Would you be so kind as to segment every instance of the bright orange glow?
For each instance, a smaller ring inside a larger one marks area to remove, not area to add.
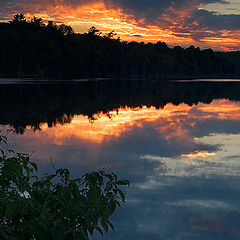
[[[216,156],[216,153],[212,153],[205,151],[199,151],[201,152],[197,152],[188,154],[183,154],[180,156],[194,159],[197,158],[206,158]]]
[[[25,14],[28,19],[33,18],[31,17],[36,16],[46,20],[52,20],[70,25],[74,28],[76,32],[86,32],[93,25],[97,28],[101,30],[103,34],[104,34],[112,30],[114,30],[122,40],[133,41],[133,40],[148,41],[168,41],[168,39],[175,39],[178,43],[183,41],[179,38],[174,36],[173,32],[169,30],[164,30],[160,28],[155,26],[150,26],[142,27],[138,24],[145,20],[141,20],[136,21],[132,15],[126,14],[123,10],[119,8],[113,9],[107,9],[103,2],[99,2],[75,7],[74,8],[68,5],[59,5],[55,6],[50,4],[46,5],[46,10],[34,13],[33,11],[29,12]],[[38,9],[39,5],[35,5],[28,8]]]
[[[209,46],[214,45],[216,49],[217,48],[221,49],[225,51],[231,51],[239,47],[240,42],[239,35],[240,31],[226,31],[220,36],[222,37],[210,37],[201,39],[201,41],[205,43],[211,45]]]
[[[235,104],[225,99],[221,99],[223,100],[214,101],[211,105],[207,105],[201,106],[198,108],[199,110],[205,113],[209,113],[217,115],[216,117],[219,119],[230,119],[238,120],[240,116],[240,107],[237,103]]]
[[[54,128],[48,128],[46,123],[41,124],[40,127],[42,131],[40,132],[46,132],[51,139],[55,139],[53,143],[60,145],[64,144],[65,136],[72,136],[96,143],[100,143],[112,140],[113,137],[116,138],[132,130],[133,127],[136,126],[142,128],[145,122],[150,122],[153,124],[158,119],[162,119],[163,121],[159,127],[159,124],[155,126],[158,131],[163,132],[167,131],[168,127],[165,127],[165,119],[171,122],[171,118],[177,115],[181,114],[186,116],[187,112],[192,108],[186,105],[180,106],[175,106],[169,103],[164,109],[158,110],[154,107],[149,108],[145,107],[141,108],[136,108],[132,109],[127,107],[125,108],[121,108],[116,111],[112,111],[108,113],[108,115],[101,113],[93,117],[97,120],[90,122],[88,118],[84,116],[80,115],[74,117],[70,124],[65,124],[63,127],[61,124],[57,124]],[[178,136],[182,136],[181,130],[179,127],[178,131],[170,136],[166,136],[169,138]],[[175,123],[171,123],[169,127],[175,127]],[[111,119],[107,117],[111,115]],[[27,129],[31,128],[28,125]]]
[[[133,127],[143,128],[148,122],[164,137],[169,140],[176,138],[182,139],[189,144],[195,142],[186,127],[187,126],[195,127],[196,121],[200,121],[212,118],[221,119],[228,119],[240,120],[240,108],[239,104],[224,99],[222,100],[214,100],[211,105],[201,103],[196,106],[190,106],[183,104],[176,106],[172,104],[168,104],[162,109],[157,109],[153,107],[148,108],[146,107],[130,109],[129,107],[121,108],[115,111],[111,111],[107,114],[100,113],[100,114],[93,116],[96,120],[91,123],[87,117],[81,115],[75,116],[69,124],[62,125],[58,124],[53,128],[48,128],[47,124],[41,124],[42,133],[46,133],[54,143],[60,145],[64,144],[66,136],[71,136],[77,139],[81,139],[85,141],[92,142],[99,144],[110,141],[132,131]],[[211,156],[211,152],[209,155],[205,152],[196,152],[186,157]]]
[[[40,17],[45,20],[52,20],[58,23],[64,23],[72,26],[76,32],[85,32],[93,25],[104,34],[110,31],[114,30],[121,39],[125,41],[137,41],[152,42],[163,41],[170,45],[180,45],[186,47],[192,45],[198,46],[202,48],[209,48],[225,50],[233,50],[237,48],[240,42],[239,37],[239,31],[234,30],[230,31],[225,30],[216,32],[205,29],[199,29],[199,25],[197,21],[193,21],[190,26],[186,26],[186,20],[192,13],[200,5],[201,1],[192,1],[185,6],[178,9],[169,8],[156,19],[149,23],[144,18],[138,19],[132,14],[120,7],[109,3],[107,4],[103,1],[97,1],[89,3],[86,1],[73,5],[63,0],[57,0],[53,1],[45,0],[38,3],[36,1],[22,4],[19,7],[25,14],[27,18],[31,18],[34,16]],[[197,41],[194,36],[201,36],[201,33],[208,33],[208,37],[201,37]]]

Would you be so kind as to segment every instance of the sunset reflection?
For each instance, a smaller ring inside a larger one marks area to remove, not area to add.
[[[106,114],[102,113],[96,114],[93,117],[94,121],[90,121],[86,116],[78,115],[74,116],[70,123],[62,125],[58,124],[53,128],[49,128],[46,123],[42,123],[40,127],[43,132],[47,132],[49,136],[54,136],[54,139],[61,139],[65,136],[73,136],[80,139],[85,139],[93,142],[100,143],[104,141],[109,141],[113,138],[117,138],[124,134],[131,131],[133,127],[143,128],[145,122],[150,122],[152,125],[159,133],[164,134],[167,139],[180,137],[185,139],[189,138],[193,139],[189,134],[187,126],[194,127],[196,119],[199,121],[213,118],[218,119],[229,119],[240,120],[240,104],[236,102],[235,103],[228,100],[223,99],[221,100],[214,100],[210,105],[201,103],[197,105],[190,106],[183,104],[176,106],[172,104],[168,104],[162,109],[157,109],[154,107],[146,107],[146,106],[135,108],[123,107],[113,111],[110,111]],[[32,127],[28,126],[28,130]]]
[[[88,165],[88,164],[98,166],[102,166],[103,163],[99,162],[99,155],[105,148],[109,148],[125,138],[126,145],[132,135],[139,134],[147,139],[151,139],[156,142],[162,140],[168,145],[178,149],[178,155],[174,158],[180,160],[179,164],[182,163],[187,165],[195,164],[195,160],[205,159],[209,162],[213,158],[217,159],[221,154],[204,149],[200,146],[212,144],[206,141],[209,137],[204,138],[196,136],[193,132],[196,131],[200,133],[202,124],[207,121],[221,121],[230,119],[240,121],[240,104],[223,99],[221,100],[214,100],[210,105],[202,103],[191,106],[184,104],[176,106],[172,104],[168,104],[162,109],[158,109],[154,107],[148,107],[144,106],[135,108],[123,107],[105,114],[101,113],[93,115],[93,121],[87,117],[82,115],[75,115],[72,119],[70,123],[62,124],[58,124],[50,128],[47,123],[40,123],[40,129],[34,132],[29,125],[23,136],[17,135],[13,137],[19,145],[24,144],[24,148],[29,150],[36,151],[40,159],[48,161],[52,156],[57,161],[64,157],[59,153],[61,148],[69,148],[76,152],[71,157],[73,162],[80,158],[86,158],[85,162],[81,161],[81,164]],[[111,152],[108,157],[105,149],[105,158],[111,158]],[[51,152],[47,149],[51,146]],[[216,138],[212,143],[217,142]],[[152,129],[150,134],[148,129]],[[160,161],[163,159],[159,156]],[[214,136],[209,136],[213,139]],[[161,164],[160,168],[164,167]],[[116,162],[114,164],[121,164]]]
[[[165,239],[177,239],[180,233],[181,239],[185,239],[185,232],[190,232],[190,238],[200,240],[207,236],[213,237],[226,236],[222,239],[239,239],[239,233],[239,195],[240,149],[240,102],[236,102],[225,99],[217,99],[210,103],[186,104],[182,103],[178,105],[168,103],[159,109],[151,105],[135,107],[124,106],[108,112],[104,111],[95,114],[71,115],[68,122],[53,124],[42,121],[39,125],[40,130],[33,126],[28,125],[23,134],[8,134],[9,147],[19,152],[31,153],[35,151],[31,158],[38,163],[41,173],[54,171],[50,162],[57,168],[67,168],[71,170],[72,176],[78,177],[87,172],[102,169],[115,172],[120,176],[128,178],[131,182],[131,186],[127,191],[127,197],[125,209],[120,217],[116,217],[119,229],[123,229],[117,235],[120,239],[131,231],[135,234],[133,240],[143,235],[147,239],[153,233],[152,224],[156,230],[154,239],[159,239],[159,231]],[[115,235],[111,232],[108,239],[115,239]],[[1,129],[5,130],[10,127],[1,125]],[[173,233],[172,238],[165,230]],[[141,218],[142,214],[146,214],[147,218]],[[177,231],[172,231],[173,227]]]

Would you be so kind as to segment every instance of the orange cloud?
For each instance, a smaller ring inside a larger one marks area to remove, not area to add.
[[[126,14],[123,9],[119,8],[113,9],[108,9],[103,2],[97,2],[86,5],[82,5],[73,7],[68,5],[58,5],[46,4],[46,9],[39,11],[40,7],[38,5],[28,6],[27,9],[32,9],[34,10],[25,13],[25,16],[29,19],[35,16],[39,17],[45,20],[52,20],[58,22],[62,22],[66,24],[70,25],[74,28],[76,32],[85,32],[92,26],[94,26],[102,31],[104,34],[110,31],[114,30],[122,40],[132,41],[136,40],[139,41],[164,41],[168,42],[170,39],[174,39],[180,43],[184,42],[183,40],[175,36],[171,31],[166,29],[164,30],[156,26],[142,26],[139,24],[145,20],[141,20],[136,21],[133,15]]]
[[[211,153],[207,151],[198,151],[193,153],[187,154],[183,154],[180,156],[194,159],[197,158],[206,158],[216,156],[216,153]]]
[[[27,18],[35,16],[43,18],[45,20],[52,20],[60,23],[64,23],[72,26],[76,32],[85,32],[93,25],[104,33],[114,30],[122,40],[129,41],[137,41],[152,42],[163,41],[171,45],[175,45],[188,46],[193,45],[205,48],[211,47],[214,49],[229,50],[233,50],[238,47],[240,42],[239,37],[239,31],[235,30],[223,30],[217,31],[202,27],[197,20],[188,21],[193,13],[200,6],[202,1],[196,0],[187,3],[180,6],[173,5],[160,13],[158,17],[149,21],[144,17],[136,17],[133,12],[128,9],[124,9],[121,5],[111,4],[111,1],[82,1],[76,2],[72,1],[60,0],[48,1],[50,0],[38,1],[31,1],[27,2],[23,0],[16,4],[18,10],[26,14]]]

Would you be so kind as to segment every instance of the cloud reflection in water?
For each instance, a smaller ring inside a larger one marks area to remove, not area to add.
[[[119,172],[121,176],[129,178],[133,184],[128,193],[128,203],[114,219],[120,231],[108,235],[105,239],[123,239],[127,236],[131,239],[220,239],[239,239],[240,235],[239,230],[240,208],[239,202],[240,142],[240,103],[224,100],[215,100],[209,105],[201,103],[197,105],[190,106],[183,104],[176,106],[168,104],[162,109],[142,107],[132,109],[124,107],[106,114],[97,115],[94,122],[89,122],[89,118],[79,115],[74,117],[71,123],[63,125],[58,124],[50,129],[45,123],[41,125],[42,130],[34,132],[29,128],[24,135],[15,135],[10,137],[10,144],[16,146],[19,151],[25,151],[33,150],[37,151],[36,159],[43,165],[49,164],[50,157],[59,165],[74,168],[76,174],[79,169],[90,170],[108,167]]]

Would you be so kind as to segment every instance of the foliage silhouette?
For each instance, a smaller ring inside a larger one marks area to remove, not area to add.
[[[88,240],[90,235],[97,231],[102,235],[110,229],[115,230],[109,219],[121,203],[125,201],[125,193],[118,186],[130,185],[128,180],[118,180],[115,173],[108,174],[103,171],[88,173],[81,178],[71,179],[69,169],[56,169],[55,173],[40,178],[37,174],[38,167],[35,163],[30,161],[29,154],[17,153],[11,150],[4,150],[1,144],[0,169],[0,238],[8,240],[23,239],[29,240],[48,239],[74,239]],[[7,137],[0,135],[0,144],[7,143]]]
[[[75,33],[71,27],[63,24],[57,25],[51,21],[46,24],[36,17],[27,22],[23,14],[16,14],[10,23],[0,22],[0,56],[0,76],[9,77],[37,77],[67,78],[100,77],[123,77],[154,78],[158,79],[167,78],[210,78],[214,77],[223,78],[235,78],[240,77],[240,52],[220,52],[209,49],[201,50],[193,46],[191,46],[185,49],[179,46],[171,48],[165,43],[160,41],[156,43],[125,42],[115,38],[114,30],[102,36],[100,31],[93,26],[89,29],[88,33],[81,34]]]
[[[13,20],[9,22],[12,24],[26,23],[26,19],[24,15],[22,13],[20,14],[16,14],[13,19]],[[34,17],[34,20],[38,19]]]

